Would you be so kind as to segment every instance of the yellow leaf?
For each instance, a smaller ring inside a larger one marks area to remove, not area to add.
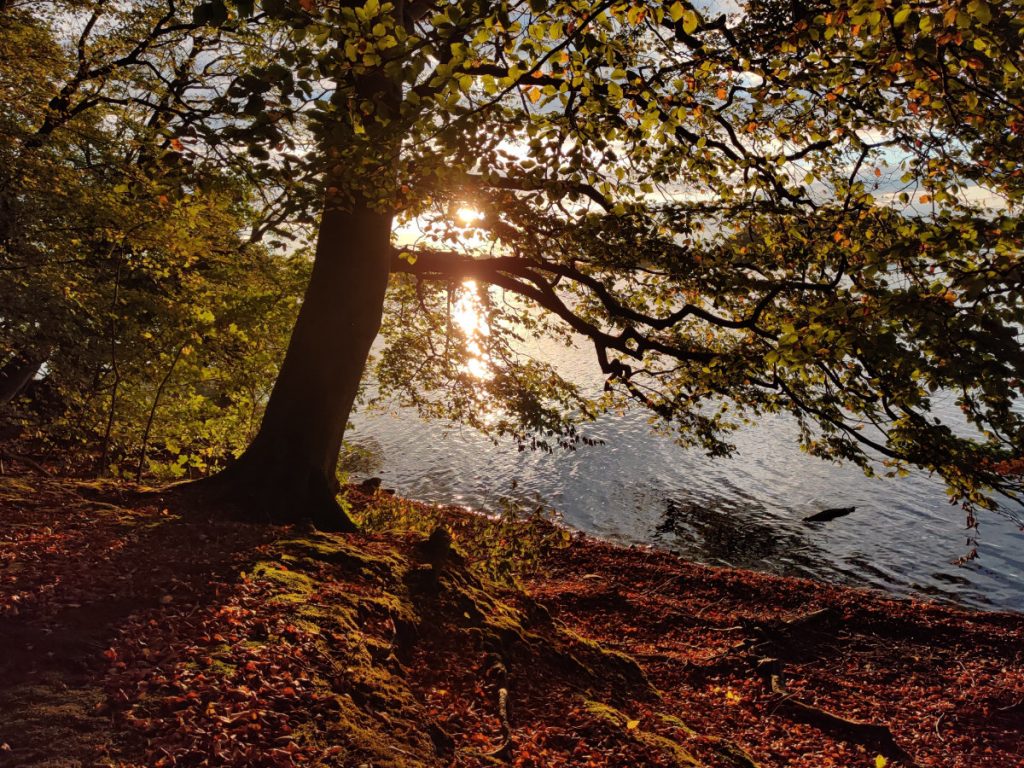
[[[874,764],[875,768],[886,768],[888,761],[885,757],[881,755],[877,755],[875,759]]]
[[[683,29],[686,34],[692,34],[696,29],[699,23],[699,19],[696,13],[692,10],[687,10],[683,15]]]
[[[629,730],[634,730],[638,728],[640,721],[638,720],[628,720],[625,727]]]

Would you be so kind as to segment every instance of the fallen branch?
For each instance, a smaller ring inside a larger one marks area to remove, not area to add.
[[[498,677],[499,685],[497,707],[502,730],[502,743],[495,749],[490,752],[485,756],[508,761],[511,756],[512,734],[508,711],[508,701],[509,695],[507,686],[508,668],[503,660],[497,659],[490,669]]]

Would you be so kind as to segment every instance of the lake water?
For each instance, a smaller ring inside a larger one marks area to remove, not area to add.
[[[398,409],[391,412],[362,412],[353,417],[355,428],[346,438],[372,449],[382,460],[372,471],[403,496],[434,502],[457,504],[492,512],[501,510],[503,498],[526,504],[544,503],[558,511],[568,526],[614,542],[657,545],[698,561],[822,579],[904,595],[925,595],[978,608],[1024,610],[1024,532],[1010,519],[982,511],[979,530],[965,530],[963,510],[949,504],[941,483],[921,473],[900,479],[868,479],[857,467],[833,465],[803,454],[795,444],[796,425],[784,417],[768,419],[731,437],[740,450],[732,459],[712,459],[653,433],[641,408],[601,418],[581,431],[604,444],[580,446],[575,452],[520,452],[511,441],[496,445],[471,429],[420,420],[415,413]],[[559,371],[576,381],[598,381],[596,365],[585,351],[555,347]],[[802,523],[804,517],[826,508],[856,506],[855,513],[826,523]],[[951,562],[967,554],[976,540],[979,557],[960,567]]]

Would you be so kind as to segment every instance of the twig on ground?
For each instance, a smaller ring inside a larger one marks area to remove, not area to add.
[[[48,477],[52,476],[50,471],[33,459],[28,457],[11,451],[7,449],[0,449],[0,458],[5,458],[11,461],[20,463],[30,468],[43,475]]]

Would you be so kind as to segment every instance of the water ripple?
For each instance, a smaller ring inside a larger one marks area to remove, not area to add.
[[[995,514],[983,515],[979,532],[964,530],[964,512],[949,505],[941,482],[920,473],[901,479],[868,479],[856,467],[831,464],[802,454],[795,445],[795,428],[782,418],[769,419],[734,436],[739,450],[732,459],[710,459],[651,432],[644,412],[602,417],[585,432],[606,442],[563,453],[519,452],[514,444],[495,444],[473,431],[435,422],[426,423],[411,412],[357,414],[352,441],[374,443],[384,457],[376,473],[403,495],[430,501],[453,503],[499,512],[503,498],[527,504],[543,503],[557,509],[571,527],[618,542],[659,544],[695,560],[826,579],[906,595],[921,594],[974,607],[1024,610],[1024,534],[1010,521]],[[855,506],[855,513],[824,524],[806,524],[801,519],[825,508]],[[976,540],[979,558],[960,567],[952,563],[970,551]]]

